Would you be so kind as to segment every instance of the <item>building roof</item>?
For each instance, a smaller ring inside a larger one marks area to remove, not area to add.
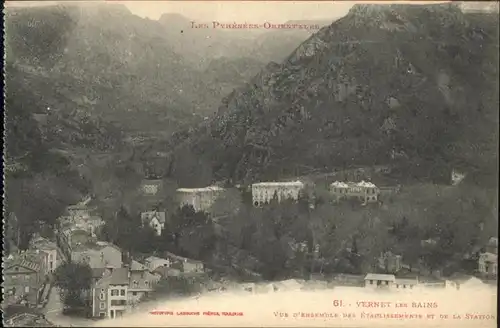
[[[411,285],[418,284],[418,280],[416,279],[400,278],[396,278],[396,283],[399,284]]]
[[[40,313],[37,309],[33,308],[26,307],[25,305],[15,304],[12,304],[8,305],[2,309],[3,315],[5,320],[7,320],[15,316],[26,313],[35,314],[39,315]]]
[[[252,187],[256,186],[256,187],[260,186],[264,187],[265,186],[273,187],[288,186],[296,186],[303,187],[304,185],[304,183],[300,181],[294,181],[292,182],[264,182],[256,183],[252,184]]]
[[[473,276],[461,273],[454,273],[448,278],[451,282],[452,281],[460,283],[464,283],[472,279],[473,277]]]
[[[117,268],[113,270],[111,274],[111,279],[110,284],[113,285],[121,285],[128,284],[128,274],[129,272],[127,268]]]
[[[26,260],[17,260],[13,262],[8,266],[11,267],[16,266],[20,266],[31,269],[32,270],[38,272],[40,271],[40,265],[36,263]]]
[[[347,183],[336,181],[331,184],[332,187],[341,188],[346,188],[350,187],[346,184]]]
[[[147,272],[141,272],[139,275],[137,272],[131,274],[130,278],[128,278],[128,284],[130,289],[151,289],[153,288],[153,284],[159,280],[159,275],[154,274]]]
[[[173,268],[164,266],[159,266],[152,271],[154,274],[158,274],[163,277],[167,277],[169,274],[170,273],[175,273],[179,274],[181,270]]]
[[[303,287],[303,285],[299,280],[295,279],[287,279],[289,280],[279,281],[273,284],[278,287],[282,287],[285,289],[299,289]]]
[[[151,221],[154,217],[155,218],[161,223],[164,224],[166,220],[166,214],[165,212],[151,211],[147,211],[149,212],[145,212],[141,213],[141,219],[142,221],[147,220]]]
[[[92,277],[95,278],[101,278],[103,275],[106,269],[104,268],[93,268],[91,269],[92,273]]]
[[[498,259],[498,255],[493,253],[487,252],[484,253],[480,254],[480,259],[481,259],[488,262],[497,263]]]
[[[95,251],[99,251],[103,249],[108,247],[112,248],[121,252],[121,249],[117,246],[113,244],[105,242],[100,241],[94,242],[91,241],[84,244],[78,244],[72,247],[72,251],[75,252]]]
[[[207,186],[209,187],[199,188],[181,188],[177,189],[177,192],[186,193],[206,192],[213,191],[222,191],[226,189],[216,186]]]
[[[185,263],[203,263],[200,261],[196,260],[187,258],[180,256],[174,254],[169,252],[165,252],[165,253],[167,256],[182,262]]]
[[[57,247],[56,243],[49,240],[45,238],[39,236],[37,237],[32,239],[30,242],[31,245],[36,247],[37,248],[46,247],[57,248]]]
[[[110,273],[104,273],[104,277],[98,281],[96,285],[100,286],[111,285],[127,285],[129,284],[129,280],[128,276],[129,272],[128,268],[114,268],[113,270],[112,268]]]
[[[102,249],[108,247],[114,248],[115,249],[121,251],[121,249],[117,246],[114,244],[107,242],[102,241],[98,241],[94,244],[98,246],[97,247],[96,249]]]
[[[374,274],[370,273],[366,275],[364,279],[367,280],[375,280],[386,281],[390,281],[395,282],[396,280],[395,276],[390,274]]]
[[[24,252],[24,253],[13,256],[6,259],[4,268],[6,269],[15,266],[20,266],[38,272],[41,270],[42,257],[47,255],[44,253],[42,254],[30,252]]]
[[[357,186],[361,187],[372,188],[376,187],[373,183],[369,182],[362,181],[358,183]]]
[[[139,262],[134,260],[131,261],[130,269],[133,271],[140,271],[147,270],[147,267]]]
[[[336,181],[334,182],[330,185],[331,187],[342,188],[356,187],[363,188],[376,188],[376,185],[370,182],[365,182],[364,180],[358,183],[352,182],[342,182]]]
[[[148,262],[160,260],[166,261],[167,259],[162,258],[155,256],[150,256],[146,258],[145,261],[146,262]]]

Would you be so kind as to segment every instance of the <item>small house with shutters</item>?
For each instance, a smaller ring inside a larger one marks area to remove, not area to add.
[[[365,288],[371,289],[384,288],[392,288],[396,283],[396,279],[394,275],[390,274],[374,274],[370,273],[366,275],[364,279],[365,283]]]
[[[497,274],[498,265],[498,261],[497,254],[486,252],[479,255],[478,264],[479,273],[487,275],[496,276]]]
[[[396,280],[394,286],[397,289],[411,289],[415,288],[418,284],[418,279],[416,278],[396,278]]]

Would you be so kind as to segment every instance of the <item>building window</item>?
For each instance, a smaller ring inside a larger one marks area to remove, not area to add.
[[[102,291],[100,294],[100,298],[99,296],[100,300],[104,300],[105,299],[105,295]]]
[[[134,296],[137,296],[137,292],[132,292],[133,297]]]
[[[17,275],[12,275],[12,277],[11,275],[12,279],[17,279]]]
[[[105,312],[100,312],[99,315],[100,318],[105,318]]]
[[[30,275],[24,275],[24,280],[29,280],[30,279]]]
[[[100,302],[100,310],[106,309],[105,308],[105,303],[104,302]]]
[[[24,291],[25,293],[29,293],[30,289],[29,286],[25,286]]]
[[[370,285],[373,285],[374,283],[374,281],[372,280],[370,280]]]
[[[389,285],[389,281],[386,281],[385,284],[388,285]]]
[[[133,285],[136,289],[138,287],[138,283],[135,279],[133,282]]]
[[[403,288],[406,289],[406,285],[403,285]]]
[[[122,289],[120,292],[120,294],[121,296],[125,296],[125,289]]]
[[[111,296],[119,296],[119,290],[117,289],[112,289],[111,292]]]

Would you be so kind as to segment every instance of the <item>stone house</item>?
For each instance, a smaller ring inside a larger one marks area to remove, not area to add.
[[[46,280],[46,270],[45,266],[46,260],[46,254],[40,253],[41,256],[23,253],[6,259],[4,265],[3,276],[4,280],[3,284],[4,292],[4,299],[7,303],[11,301],[15,303],[22,300],[26,301],[29,305],[36,305],[40,300]]]

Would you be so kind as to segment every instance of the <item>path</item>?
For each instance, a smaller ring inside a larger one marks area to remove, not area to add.
[[[94,324],[94,320],[85,318],[74,317],[68,316],[62,314],[63,306],[62,302],[61,302],[58,290],[54,287],[51,291],[48,301],[45,307],[42,311],[45,315],[46,319],[57,325],[68,327],[71,326],[77,326],[81,327],[90,326]]]

